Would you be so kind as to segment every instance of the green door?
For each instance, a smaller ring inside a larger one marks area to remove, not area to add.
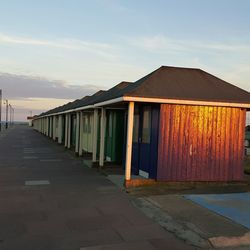
[[[106,160],[112,162],[121,163],[122,159],[123,146],[124,140],[124,111],[122,110],[108,110],[107,113],[107,120],[106,131],[105,150]]]
[[[76,140],[76,115],[74,114],[72,115],[71,116],[71,145],[75,146]]]

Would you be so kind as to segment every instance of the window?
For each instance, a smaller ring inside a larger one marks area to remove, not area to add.
[[[139,111],[138,106],[135,106],[134,115],[133,133],[133,141],[134,143],[138,143],[139,135]]]
[[[142,143],[150,143],[151,127],[151,107],[149,106],[147,106],[143,108],[143,122],[142,127],[143,125],[142,130]]]

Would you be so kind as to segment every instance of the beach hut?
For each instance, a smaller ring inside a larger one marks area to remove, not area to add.
[[[81,156],[81,151],[88,153],[92,153],[92,158],[93,162],[99,161],[99,165],[103,167],[104,161],[112,162],[121,163],[122,159],[122,153],[124,142],[124,127],[125,107],[117,105],[116,107],[106,107],[104,113],[102,108],[98,108],[94,107],[94,104],[100,102],[109,98],[109,96],[119,92],[124,88],[128,86],[129,82],[123,81],[110,89],[106,91],[99,91],[90,97],[76,109],[81,112],[82,120],[82,125],[80,125],[80,142],[79,153]]]
[[[124,123],[126,107],[123,105],[117,105],[107,106],[104,108],[99,108],[95,106],[95,104],[107,100],[112,96],[119,93],[131,83],[126,81],[123,81],[106,91],[92,102],[92,108],[96,114],[96,118],[94,115],[94,119],[93,123],[96,124],[96,137],[92,136],[96,141],[96,157],[99,158],[99,165],[102,166],[104,165],[104,161],[116,163],[121,164],[122,160],[124,141],[124,133],[125,125]],[[96,159],[94,155],[93,160]]]
[[[132,182],[130,173],[137,173],[145,177],[161,181],[238,181],[243,179],[243,165],[246,110],[250,108],[250,93],[220,79],[200,69],[163,66],[153,72],[112,95],[107,99],[95,104],[96,107],[115,107],[119,105],[126,105],[127,111],[126,145],[125,152],[125,178],[127,186]]]

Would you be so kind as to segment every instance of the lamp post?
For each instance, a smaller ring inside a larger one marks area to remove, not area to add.
[[[13,125],[12,124],[12,107],[10,103],[9,105],[9,126]]]
[[[9,104],[8,106],[8,101],[6,98],[5,102],[6,106],[6,125],[5,123],[6,129],[8,129],[8,110]]]
[[[14,109],[10,103],[9,106],[9,125],[12,126],[13,126],[14,122]]]

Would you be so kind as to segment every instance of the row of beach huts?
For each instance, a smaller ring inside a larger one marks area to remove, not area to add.
[[[222,181],[222,182],[243,180],[243,168],[246,113],[250,108],[250,93],[199,69],[162,66],[151,73],[134,82],[122,82],[107,91],[99,91],[91,96],[87,96],[33,117],[32,123],[36,130],[53,139],[67,148],[74,149],[79,156],[90,155],[92,162],[102,167],[109,162],[121,166],[124,170],[125,186],[133,185],[134,180],[131,176],[138,175],[148,180],[176,182],[183,181]]]

